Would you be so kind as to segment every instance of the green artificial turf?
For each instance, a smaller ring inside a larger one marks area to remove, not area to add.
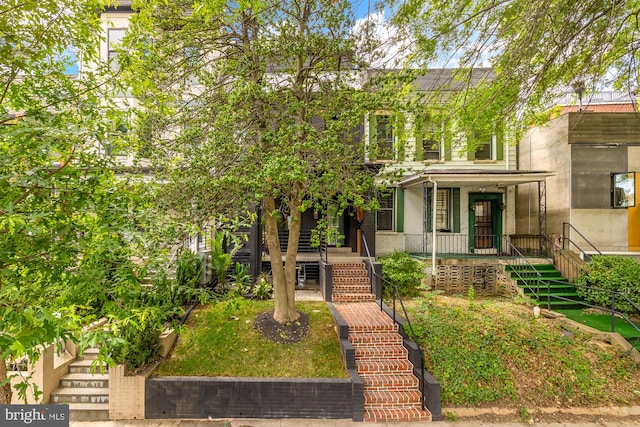
[[[611,314],[589,312],[581,309],[568,309],[566,310],[555,310],[560,313],[564,314],[567,318],[601,331],[608,332],[612,332],[611,323]],[[621,335],[637,348],[640,348],[640,340],[636,340],[639,336],[638,331],[624,319],[616,316],[614,319],[614,331]],[[635,322],[636,326],[640,329],[640,322]]]

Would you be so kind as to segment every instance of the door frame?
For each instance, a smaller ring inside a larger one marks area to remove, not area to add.
[[[470,253],[475,253],[475,216],[474,212],[471,208],[476,201],[491,201],[492,217],[492,223],[495,236],[502,236],[502,217],[503,209],[500,209],[503,203],[503,193],[484,193],[478,192],[476,193],[469,193],[468,199],[469,207],[468,219],[469,227],[469,239],[468,244]],[[502,250],[502,243],[501,239],[497,239],[496,249],[499,254]]]

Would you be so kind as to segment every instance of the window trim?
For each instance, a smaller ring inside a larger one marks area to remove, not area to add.
[[[636,172],[612,172],[610,175],[610,207],[613,209],[625,209],[636,206]],[[625,192],[623,187],[616,186],[617,182],[615,178],[625,176],[631,183],[631,188],[629,192]],[[618,189],[623,190],[620,192],[616,191]],[[622,201],[626,201],[627,203],[622,204]],[[620,196],[621,194],[625,197]]]
[[[382,197],[390,195],[391,199],[391,206],[383,208],[380,202],[380,206],[376,212],[375,219],[375,225],[376,231],[381,231],[392,232],[396,230],[395,218],[396,216],[396,197],[397,193],[394,188],[379,192],[378,197],[379,202],[381,201]],[[379,220],[379,214],[382,212],[389,212],[391,216],[390,221],[390,228],[385,228],[383,229],[379,228],[380,221]]]

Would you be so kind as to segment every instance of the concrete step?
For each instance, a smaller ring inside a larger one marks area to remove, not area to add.
[[[60,381],[60,386],[63,387],[94,388],[101,388],[108,387],[109,378],[108,374],[98,374],[76,373],[68,374],[62,377]]]
[[[77,360],[72,362],[69,368],[69,373],[91,373],[102,374],[101,365],[93,360]],[[108,372],[108,367],[104,365],[104,373]]]
[[[412,374],[413,370],[413,366],[411,362],[407,360],[396,359],[376,360],[378,361],[368,360],[356,360],[356,368],[360,376],[395,374]]]
[[[382,391],[376,390],[370,391],[364,390],[364,404],[365,408],[421,408],[421,393],[417,390],[389,391]]]
[[[69,403],[69,415],[70,421],[109,421],[109,410],[108,403]]]
[[[94,360],[98,358],[99,353],[99,349],[97,348],[86,348],[82,354],[77,356],[75,360]]]
[[[395,332],[367,333],[350,333],[348,339],[356,348],[359,346],[375,346],[398,345],[403,345],[403,340],[401,335],[394,331]]]
[[[109,388],[73,388],[63,387],[55,390],[51,393],[51,401],[54,403],[84,403],[107,404],[108,409],[109,393]]]
[[[419,383],[418,379],[412,374],[402,373],[398,373],[394,374],[385,374],[365,376],[362,377],[364,389],[368,391],[396,391],[417,390]]]
[[[391,409],[387,408],[383,409],[373,408],[365,408],[364,421],[367,422],[385,422],[389,421],[400,422],[423,421],[432,421],[431,413],[427,410],[423,411],[419,408],[405,408]]]

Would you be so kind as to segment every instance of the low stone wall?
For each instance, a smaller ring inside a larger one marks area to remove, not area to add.
[[[321,418],[344,419],[359,416],[362,420],[362,407],[359,414],[354,413],[354,384],[351,378],[328,379],[322,378],[309,379],[287,378],[179,377],[153,377],[146,380],[145,405],[145,418],[151,419],[192,418],[226,418],[230,417],[251,418]]]
[[[504,264],[498,261],[492,262],[484,260],[441,260],[436,267],[436,277],[434,283],[435,289],[444,291],[449,294],[458,294],[465,295],[472,286],[476,295],[514,295],[517,290],[513,288],[510,278],[505,273],[504,268]]]

